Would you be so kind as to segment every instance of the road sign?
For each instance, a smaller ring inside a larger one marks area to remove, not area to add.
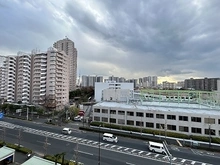
[[[3,113],[0,113],[0,119],[3,118],[4,114],[3,116]]]

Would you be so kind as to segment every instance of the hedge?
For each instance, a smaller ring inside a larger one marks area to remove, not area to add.
[[[6,146],[10,148],[12,148],[19,152],[26,154],[28,153],[32,153],[32,150],[31,150],[27,148],[23,147],[13,144],[9,143],[5,143],[5,142],[1,140],[0,143],[1,146]]]
[[[127,126],[123,126],[112,124],[99,122],[93,121],[95,122],[91,122],[90,125],[95,126],[100,126],[108,128],[119,129],[127,131],[137,132],[141,132],[150,134],[159,135],[165,136],[165,131],[163,130],[156,130],[143,128],[131,127]],[[167,137],[171,137],[183,139],[190,139],[198,141],[209,142],[210,139],[208,138],[211,138],[211,142],[220,144],[220,138],[214,137],[201,136],[195,135],[191,135],[191,136],[184,134],[173,132],[166,131],[166,135]],[[139,137],[143,139],[143,137],[139,136]]]

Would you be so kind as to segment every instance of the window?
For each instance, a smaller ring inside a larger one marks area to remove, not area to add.
[[[136,121],[136,126],[138,126],[143,127],[144,125],[142,121]]]
[[[116,114],[116,110],[110,110],[110,114]]]
[[[201,134],[201,128],[198,128],[192,127],[191,130],[192,134],[193,133]]]
[[[215,119],[213,118],[204,118],[204,122],[207,124],[215,124]]]
[[[191,117],[191,121],[194,122],[201,122],[201,118],[199,117]]]
[[[125,120],[123,119],[118,119],[118,124],[123,124],[124,125],[125,124]]]
[[[188,116],[179,116],[179,121],[188,121]]]
[[[154,128],[154,123],[146,122],[146,127],[153,128]]]
[[[141,112],[136,112],[136,116],[139,117],[143,117],[143,113]]]
[[[128,111],[127,114],[127,116],[134,116],[134,112]]]
[[[183,126],[179,126],[179,131],[182,132],[189,132],[189,131],[188,127]]]
[[[156,118],[163,119],[164,119],[164,114],[156,114]]]
[[[98,116],[94,116],[94,121],[100,121],[100,117]]]
[[[100,109],[96,109],[95,107],[94,112],[99,113],[100,113]]]
[[[125,115],[125,111],[120,111],[119,109],[118,114],[119,115]]]
[[[220,119],[218,119],[218,124],[220,124]]]
[[[205,134],[208,135],[216,135],[215,130],[211,129],[205,129]]]
[[[110,118],[110,123],[116,123],[116,119],[114,118]]]
[[[176,130],[176,125],[167,125],[167,129],[170,130]]]
[[[104,117],[102,117],[102,122],[108,122],[108,118]]]
[[[176,120],[176,116],[174,115],[167,115],[167,119],[174,120]]]
[[[132,120],[127,120],[127,125],[132,125],[133,126],[134,125],[134,121]]]
[[[102,109],[102,113],[108,113],[108,109]]]
[[[146,117],[150,118],[154,118],[154,114],[152,113],[146,113]]]
[[[159,129],[164,129],[165,127],[165,125],[160,123],[156,123],[156,128]]]

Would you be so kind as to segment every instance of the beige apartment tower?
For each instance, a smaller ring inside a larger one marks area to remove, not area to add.
[[[57,41],[53,45],[54,48],[58,49],[58,51],[64,51],[69,58],[69,91],[72,91],[76,89],[77,73],[77,50],[74,46],[74,42],[70,40],[70,39],[66,37],[65,39]]]
[[[69,103],[69,72],[68,57],[64,51],[59,51],[55,48],[50,47],[52,48],[48,48],[48,51],[44,53],[39,53],[33,54],[32,59],[32,100],[33,104],[38,104],[42,105],[49,104],[51,105],[46,105],[52,110],[56,109],[57,110],[61,110],[63,109],[65,105]]]

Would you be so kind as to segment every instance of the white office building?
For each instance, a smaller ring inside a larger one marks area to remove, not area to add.
[[[133,94],[133,100],[130,98],[131,101],[125,103],[121,102],[113,102],[108,100],[98,103],[93,106],[93,121],[98,121],[106,123],[110,123],[118,125],[123,125],[142,128],[165,131],[181,133],[188,135],[200,135],[218,137],[220,136],[220,106],[219,91],[212,92],[192,91],[176,91],[172,90],[168,91],[160,90],[145,91]],[[111,89],[107,94],[104,90],[104,94],[111,96]],[[99,87],[99,93],[103,94],[103,89]],[[98,92],[97,88],[95,92]],[[136,100],[136,102],[132,102],[132,101]],[[138,99],[138,95],[139,97],[139,102]]]
[[[107,81],[103,83],[96,82],[95,85],[95,99],[97,102],[104,101],[123,101],[123,102],[128,100],[129,97],[133,97],[134,85],[133,83],[118,83],[114,81]]]

